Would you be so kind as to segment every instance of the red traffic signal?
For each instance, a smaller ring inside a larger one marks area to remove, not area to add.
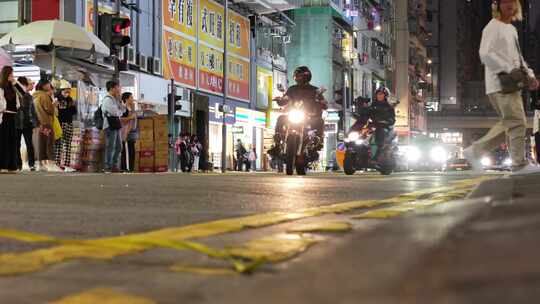
[[[112,31],[117,34],[121,34],[123,30],[129,28],[131,25],[131,21],[129,18],[117,17],[112,17],[111,24],[112,22]]]
[[[131,42],[130,36],[124,34],[124,30],[131,26],[131,22],[129,18],[121,17],[115,15],[109,14],[101,14],[99,17],[99,37],[113,52],[127,45]]]

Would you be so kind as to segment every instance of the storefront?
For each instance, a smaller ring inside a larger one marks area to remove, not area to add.
[[[235,123],[233,126],[233,139],[235,143],[240,139],[248,151],[255,148],[257,156],[257,161],[256,163],[257,169],[264,168],[263,163],[265,152],[263,143],[264,143],[266,124],[266,113],[237,107],[235,113]]]

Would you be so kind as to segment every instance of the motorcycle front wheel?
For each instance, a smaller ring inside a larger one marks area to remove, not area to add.
[[[293,175],[296,163],[296,156],[298,145],[298,136],[296,135],[289,135],[287,139],[286,146],[286,153],[285,157],[286,165],[286,174],[289,175]]]

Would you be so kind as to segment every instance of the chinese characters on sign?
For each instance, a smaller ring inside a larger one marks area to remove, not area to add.
[[[223,69],[224,65],[223,50],[224,39],[228,44],[228,91],[230,97],[242,100],[249,101],[249,73],[250,51],[249,38],[250,24],[248,19],[230,10],[228,16],[228,28],[225,28],[224,9],[221,5],[211,0],[163,0],[163,24],[164,38],[163,65],[164,77],[173,78],[178,82],[216,94],[223,94]]]

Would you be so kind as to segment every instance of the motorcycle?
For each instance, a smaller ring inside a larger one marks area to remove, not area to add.
[[[284,136],[280,138],[276,147],[281,158],[286,165],[286,175],[293,175],[295,170],[298,175],[305,175],[307,170],[312,164],[318,160],[319,156],[317,149],[318,144],[322,140],[316,132],[309,124],[313,117],[315,117],[315,113],[308,113],[304,105],[304,101],[300,100],[290,100],[285,108],[286,117],[286,121],[284,125]],[[324,89],[322,89],[317,92],[322,96]]]
[[[348,175],[352,175],[358,170],[375,169],[383,175],[389,175],[395,170],[397,162],[398,146],[398,137],[392,127],[385,128],[385,142],[380,153],[378,153],[377,159],[373,159],[378,148],[375,138],[374,127],[370,124],[363,129],[358,131],[353,130],[348,133],[345,142],[346,149],[344,163],[344,172]]]

